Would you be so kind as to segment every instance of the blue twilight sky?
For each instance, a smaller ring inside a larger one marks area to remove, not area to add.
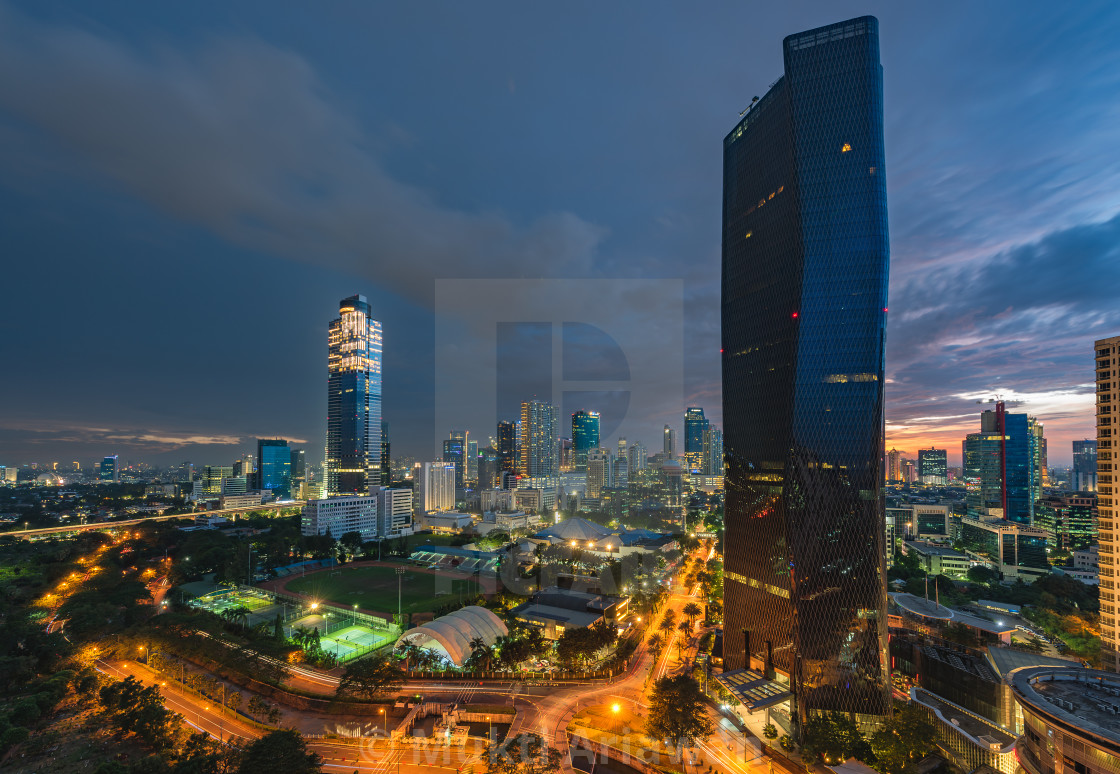
[[[578,323],[607,316],[564,344],[578,349],[603,331],[625,345],[629,377],[663,371],[631,400],[622,432],[655,448],[666,421],[679,428],[684,405],[700,405],[719,423],[719,278],[722,139],[744,107],[782,73],[781,39],[797,31],[870,12],[881,19],[892,262],[888,364],[888,444],[912,452],[933,441],[958,459],[962,435],[976,427],[977,401],[998,392],[1045,421],[1052,464],[1069,464],[1071,439],[1092,436],[1092,339],[1120,332],[1120,4],[757,2],[666,3],[66,2],[0,2],[0,240],[4,377],[0,382],[0,464],[94,459],[112,452],[131,460],[222,462],[242,452],[257,435],[292,437],[320,457],[325,423],[325,334],[340,297],[367,294],[386,332],[384,404],[395,452],[431,456],[447,415],[485,440],[494,414],[509,419],[511,395],[538,391],[540,377],[493,368],[495,343],[453,334],[503,322],[549,321],[561,332],[570,295],[524,281],[584,279]],[[619,363],[613,354],[601,374],[604,403],[617,399]],[[511,280],[481,295],[457,281]]]

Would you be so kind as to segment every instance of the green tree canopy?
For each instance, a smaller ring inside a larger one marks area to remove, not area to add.
[[[299,732],[293,729],[284,729],[271,732],[252,743],[245,751],[239,771],[240,774],[318,774],[322,771],[321,765],[322,759],[318,754],[308,751],[306,744]]]
[[[403,673],[389,657],[384,655],[376,655],[371,657],[350,662],[346,667],[337,690],[338,696],[352,695],[367,699],[371,699],[384,692],[400,685],[403,679]]]
[[[937,734],[936,726],[930,721],[924,712],[912,704],[895,712],[882,728],[874,733],[870,739],[870,747],[877,760],[876,767],[887,774],[904,774],[933,750]]]
[[[712,734],[713,728],[699,684],[691,675],[684,674],[673,677],[662,677],[655,682],[650,695],[650,708],[646,723],[646,736],[693,745],[697,739],[705,739]]]

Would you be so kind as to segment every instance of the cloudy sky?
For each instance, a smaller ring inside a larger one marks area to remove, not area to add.
[[[521,394],[585,393],[626,413],[616,431],[653,445],[689,404],[720,422],[718,299],[722,139],[747,104],[781,74],[781,40],[787,34],[865,13],[879,16],[884,70],[892,263],[888,360],[888,444],[911,452],[935,443],[959,459],[960,438],[976,426],[977,403],[997,393],[1045,421],[1052,464],[1069,464],[1071,439],[1092,435],[1092,339],[1120,333],[1120,8],[1116,3],[612,3],[78,2],[0,2],[0,239],[4,378],[0,380],[0,464],[92,459],[112,452],[132,460],[218,462],[234,458],[257,436],[287,436],[320,456],[325,422],[325,329],[342,296],[367,294],[385,328],[385,410],[396,451],[427,457],[452,423],[485,438]],[[523,336],[504,350],[485,332],[529,322],[550,324],[539,347]],[[609,354],[594,373],[575,373],[563,365],[582,347]],[[527,363],[552,352],[550,377],[517,374],[518,345]]]

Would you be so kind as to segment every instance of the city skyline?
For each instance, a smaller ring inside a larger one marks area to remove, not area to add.
[[[721,15],[700,13],[691,20],[709,39],[680,58],[630,57],[613,43],[634,21],[619,10],[599,9],[594,24],[537,25],[532,47],[509,35],[478,57],[478,76],[441,79],[423,61],[433,51],[457,52],[456,30],[506,29],[542,18],[522,9],[502,23],[484,11],[431,30],[414,10],[389,11],[402,33],[389,40],[365,10],[340,6],[332,19],[385,43],[372,47],[343,35],[326,51],[289,10],[278,9],[248,34],[238,10],[201,4],[189,19],[176,9],[91,10],[63,3],[2,5],[4,73],[31,73],[30,78],[0,80],[0,118],[5,133],[2,222],[11,283],[33,287],[49,265],[60,314],[44,317],[29,294],[18,294],[2,313],[10,331],[34,321],[35,335],[12,340],[9,354],[18,369],[41,378],[9,380],[0,396],[11,409],[0,424],[0,459],[6,464],[119,456],[165,463],[235,458],[261,437],[283,437],[318,458],[325,422],[319,404],[322,309],[351,293],[366,293],[387,330],[385,399],[397,454],[424,458],[437,434],[431,409],[431,279],[468,273],[479,276],[680,277],[684,281],[686,349],[683,396],[640,418],[645,429],[623,433],[651,445],[666,421],[679,429],[682,408],[699,404],[720,425],[714,298],[718,259],[711,181],[718,177],[718,158],[710,150],[737,106],[750,104],[742,71],[776,72],[778,57],[761,42],[841,16],[873,12],[892,33],[885,42],[888,167],[896,261],[887,344],[887,444],[901,449],[947,448],[950,466],[959,466],[959,443],[994,394],[1046,424],[1052,465],[1071,464],[1071,441],[1092,435],[1092,373],[1083,354],[1120,323],[1109,256],[1120,230],[1120,167],[1108,160],[1118,132],[1106,112],[1091,109],[1117,83],[1119,67],[1100,30],[1120,27],[1117,9],[1103,4],[1064,9],[1001,6],[898,9],[880,3],[806,6],[795,14],[773,9],[741,10],[755,44],[729,69],[718,56],[742,36]],[[203,94],[209,110],[239,105],[236,82],[258,84],[271,100],[248,105],[255,119],[215,135],[186,95]],[[535,135],[537,115],[566,114],[570,144],[546,157],[519,138]],[[388,60],[417,66],[422,90],[378,78],[359,90],[351,73],[358,56],[374,57],[361,67],[389,73]],[[285,311],[269,318],[275,334],[247,356],[238,346],[212,347],[279,304]],[[381,209],[396,218],[377,234],[324,216],[328,204],[341,212]],[[81,109],[107,100],[121,107],[92,121],[59,123],[59,104]],[[640,23],[652,42],[676,30],[667,6],[653,6]],[[560,72],[547,57],[561,50],[575,34],[588,55]],[[193,278],[215,277],[202,304],[179,288],[183,270]],[[954,52],[936,69],[909,52],[915,38],[930,52]],[[223,168],[228,190],[210,193],[196,171]],[[94,341],[79,320],[107,317],[113,337]],[[606,86],[577,99],[563,84],[590,84],[603,72],[613,73]],[[225,378],[179,378],[183,362],[204,364]],[[441,130],[447,106],[460,116],[461,140]],[[123,149],[115,140],[142,122],[145,140]],[[690,109],[665,117],[659,99],[679,100]],[[462,405],[464,428],[489,433]],[[82,72],[85,103],[66,90]],[[590,168],[605,147],[629,149]],[[1008,34],[991,42],[981,32],[995,25]],[[68,217],[82,238],[51,224]],[[963,41],[958,18],[966,9],[971,23]]]

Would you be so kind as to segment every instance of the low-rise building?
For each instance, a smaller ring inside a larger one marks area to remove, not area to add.
[[[304,535],[330,535],[336,538],[350,532],[358,532],[364,542],[387,537],[395,537],[409,532],[412,503],[412,492],[408,489],[391,489],[377,486],[369,495],[342,496],[310,501],[302,508],[301,531]]]
[[[616,626],[627,616],[629,599],[552,586],[535,593],[530,601],[517,607],[512,611],[516,618],[530,625],[540,628],[548,639],[558,639],[567,629],[588,627],[602,619]]]
[[[474,525],[474,517],[470,514],[454,511],[424,512],[418,519],[418,526],[424,529],[429,529],[436,532],[456,534]]]
[[[234,509],[243,508],[250,509],[261,505],[263,497],[262,492],[258,491],[235,494],[224,494],[219,497],[219,507],[222,509]]]
[[[983,518],[963,517],[961,525],[960,541],[969,555],[981,559],[992,566],[1007,580],[1021,578],[1026,582],[1031,582],[1050,573],[1050,565],[1047,557],[1048,533],[1044,530],[999,518]]]
[[[972,563],[967,554],[948,547],[922,541],[903,541],[903,554],[916,556],[925,572],[930,575],[946,575],[952,577],[965,578]]]
[[[1021,732],[1016,748],[1020,765],[1029,774],[1109,774],[1120,771],[1120,677],[1113,673],[1083,668],[1060,668],[1048,666],[1013,669],[1007,678],[1020,710]]]

